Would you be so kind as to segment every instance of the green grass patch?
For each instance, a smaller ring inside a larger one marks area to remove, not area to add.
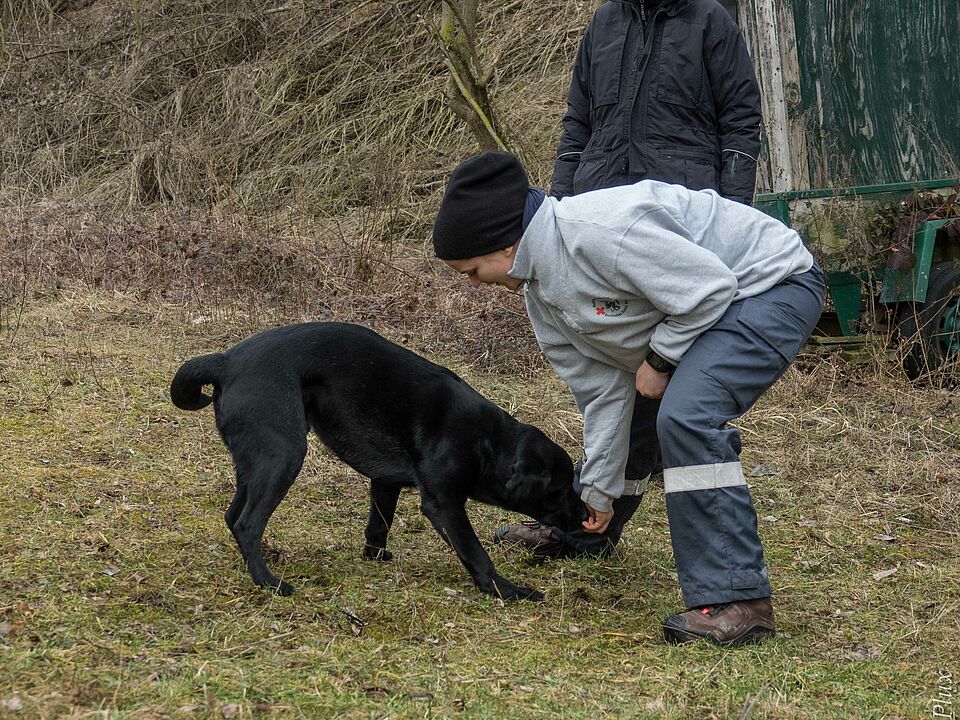
[[[366,482],[313,441],[302,475],[271,521],[266,537],[271,567],[299,589],[291,598],[274,597],[253,587],[221,516],[232,495],[231,463],[215,432],[212,412],[180,413],[166,399],[168,381],[183,359],[231,344],[249,331],[253,321],[242,317],[195,325],[176,307],[145,307],[122,296],[91,294],[52,298],[29,305],[21,328],[0,344],[0,682],[0,712],[20,717],[255,717],[914,718],[931,717],[944,672],[960,674],[957,639],[960,604],[960,420],[956,395],[820,359],[793,369],[741,423],[746,470],[765,462],[776,474],[751,479],[775,595],[779,637],[764,645],[733,650],[663,645],[657,623],[680,606],[661,488],[653,487],[614,558],[533,564],[524,554],[487,546],[505,576],[547,591],[546,602],[503,605],[475,591],[466,573],[419,512],[416,493],[404,493],[389,543],[397,559],[383,564],[360,561],[367,502]],[[542,368],[523,377],[481,369],[450,349],[440,360],[521,419],[536,423],[575,454],[581,426],[561,381]],[[469,510],[483,541],[508,516],[501,510],[472,504]]]

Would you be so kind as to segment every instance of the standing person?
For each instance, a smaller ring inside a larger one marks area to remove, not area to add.
[[[712,189],[727,198],[746,204],[752,203],[760,143],[761,109],[759,88],[743,38],[728,12],[714,0],[609,0],[598,9],[581,42],[575,65],[550,192],[557,198],[651,179],[679,184],[693,190]],[[630,448],[627,467],[627,489],[618,501],[617,513],[609,530],[599,535],[584,533],[565,534],[532,521],[500,527],[494,535],[495,542],[524,545],[542,556],[605,555],[619,542],[625,525],[639,506],[650,477],[656,468],[658,452],[655,424],[659,400],[637,396],[630,425]]]
[[[679,184],[694,190],[713,189],[726,198],[748,204],[752,203],[760,144],[761,114],[760,90],[742,35],[727,11],[715,0],[609,0],[598,8],[581,42],[574,67],[550,193],[558,197],[650,179]]]
[[[478,287],[482,282],[523,290],[528,315],[540,346],[553,368],[570,387],[584,421],[583,440],[585,457],[577,484],[588,512],[583,531],[601,535],[617,518],[617,499],[623,494],[630,452],[631,419],[636,398],[661,399],[656,424],[664,468],[664,483],[672,543],[686,610],[666,618],[662,628],[668,641],[683,642],[702,637],[719,644],[737,644],[774,634],[771,591],[752,502],[739,459],[741,434],[727,423],[743,414],[784,372],[816,324],[825,292],[822,274],[796,232],[753,208],[723,199],[713,191],[695,191],[654,181],[597,191],[559,201],[528,185],[527,175],[515,155],[493,151],[465,161],[453,172],[434,224],[435,255]]]

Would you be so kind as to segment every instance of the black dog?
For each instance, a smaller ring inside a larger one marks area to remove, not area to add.
[[[304,462],[310,427],[339,458],[372,481],[364,557],[389,561],[386,541],[402,486],[417,486],[421,496],[421,510],[456,553],[481,590],[504,599],[543,599],[541,592],[513,584],[498,574],[469,522],[464,505],[468,498],[525,514],[562,529],[574,529],[586,513],[572,485],[573,469],[569,456],[537,428],[519,422],[479,394],[455,374],[359,326],[340,323],[312,323],[275,328],[250,337],[226,351],[191,359],[179,369],[169,389],[173,403],[184,410],[197,410],[214,402],[217,428],[234,461],[238,489],[224,516],[255,582],[288,596],[294,588],[270,573],[262,559],[261,539],[269,518],[292,485]],[[201,392],[207,383],[215,388],[211,397]]]

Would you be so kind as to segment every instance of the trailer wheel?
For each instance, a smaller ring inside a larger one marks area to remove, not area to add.
[[[904,306],[901,311],[898,327],[901,339],[905,342],[903,364],[906,373],[911,380],[928,380],[941,371],[947,373],[943,379],[957,380],[960,376],[960,261],[947,261],[932,265],[926,303]]]

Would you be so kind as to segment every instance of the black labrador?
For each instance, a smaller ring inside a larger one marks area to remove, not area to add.
[[[498,574],[470,524],[464,505],[468,498],[522,513],[565,530],[573,530],[585,516],[585,508],[573,488],[573,466],[568,455],[536,427],[521,423],[475,391],[457,375],[361,326],[333,322],[301,324],[274,328],[248,338],[228,350],[191,359],[178,370],[169,390],[174,405],[185,410],[198,410],[213,402],[218,430],[233,458],[238,489],[224,516],[255,583],[289,596],[294,587],[272,575],[264,563],[260,544],[268,520],[299,474],[306,452],[309,428],[344,462],[370,479],[370,505],[364,557],[378,560],[391,560],[386,541],[402,486],[418,487],[422,512],[456,553],[481,590],[506,600],[544,598],[540,592],[513,584]],[[203,393],[203,385],[213,385],[212,397]]]

